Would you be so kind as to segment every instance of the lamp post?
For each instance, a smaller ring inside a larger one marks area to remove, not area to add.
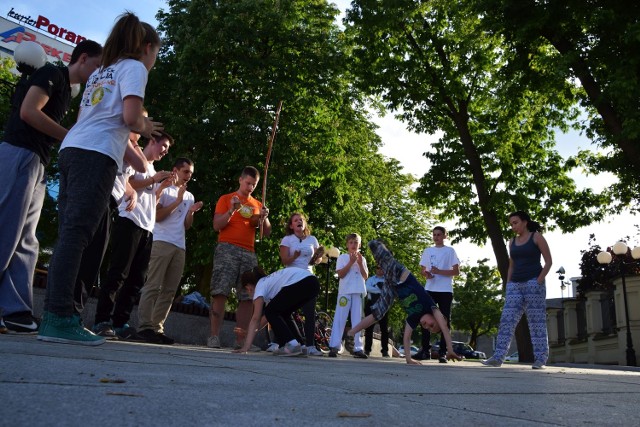
[[[565,280],[565,271],[564,267],[561,266],[556,272],[560,281],[561,294],[561,298],[563,301],[564,297],[564,290],[566,289],[567,285],[569,282]]]
[[[336,247],[330,246],[325,252],[322,259],[321,258],[321,263],[326,264],[327,269],[326,276],[325,299],[325,312],[329,311],[328,310],[328,306],[329,288],[330,282],[331,264],[340,256],[340,252]]]
[[[636,366],[636,358],[635,351],[633,347],[632,336],[630,328],[630,324],[626,289],[625,270],[626,266],[635,264],[637,261],[626,263],[623,258],[628,252],[628,246],[623,242],[618,242],[612,246],[613,253],[617,256],[616,259],[619,264],[622,282],[624,309],[626,325],[626,340],[627,342],[626,357],[627,366]],[[597,261],[601,264],[610,264],[613,260],[612,255],[608,252],[600,252],[597,256]],[[640,259],[640,247],[636,247],[630,252],[634,260]]]

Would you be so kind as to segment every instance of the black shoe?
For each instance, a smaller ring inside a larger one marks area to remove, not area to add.
[[[175,341],[174,339],[170,337],[165,335],[164,333],[158,332],[157,335],[161,341],[162,344],[168,345],[172,345],[176,342]]]
[[[8,333],[13,334],[34,334],[38,333],[39,324],[35,317],[29,312],[20,312],[4,316],[3,321]]]
[[[418,360],[430,360],[431,358],[430,352],[427,350],[428,351],[423,350],[419,350],[414,356],[412,356],[413,359]]]
[[[336,350],[334,349],[330,349],[330,351],[328,355],[328,357],[336,358],[338,354]]]
[[[156,344],[162,344],[162,341],[158,334],[154,331],[150,329],[144,329],[137,332],[137,339],[143,341],[147,343]]]
[[[382,353],[382,357],[384,358],[388,358],[390,357],[388,353]]]
[[[440,356],[439,359],[439,363],[448,363],[446,356]]]
[[[362,351],[355,351],[353,355],[354,358],[364,359],[368,359],[368,356]]]
[[[138,336],[137,332],[135,328],[126,324],[121,327],[115,327],[113,328],[118,338],[124,340],[139,341],[143,341]]]

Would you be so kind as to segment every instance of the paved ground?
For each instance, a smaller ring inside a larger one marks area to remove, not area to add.
[[[373,358],[361,360],[346,356],[338,358],[282,358],[264,352],[246,355],[194,346],[157,346],[137,343],[113,342],[92,348],[39,342],[32,336],[2,335],[0,339],[0,426],[174,426],[193,425],[276,426],[310,425],[353,426],[435,425],[440,426],[639,425],[640,370],[586,366],[556,366],[535,372],[527,365],[512,364],[499,368],[483,367],[475,360],[442,365],[432,360],[421,366],[407,366],[402,359]]]

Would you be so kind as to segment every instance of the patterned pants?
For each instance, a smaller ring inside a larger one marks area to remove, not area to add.
[[[517,325],[524,313],[526,313],[531,337],[535,361],[546,363],[549,355],[549,350],[546,319],[546,285],[537,283],[537,278],[524,282],[507,282],[506,297],[501,317],[496,346],[493,358],[503,362],[506,356]]]

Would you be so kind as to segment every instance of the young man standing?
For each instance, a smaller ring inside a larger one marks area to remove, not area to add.
[[[447,236],[445,228],[441,226],[435,226],[432,233],[434,246],[424,249],[420,262],[421,273],[426,279],[425,289],[436,304],[447,321],[447,325],[450,329],[451,308],[453,299],[453,277],[459,275],[459,261],[456,252],[452,247],[443,245]],[[428,329],[422,328],[422,348],[413,358],[417,360],[431,360],[430,351],[431,346],[430,341],[431,334]],[[444,338],[441,334],[439,345],[439,363],[447,363],[446,351]]]
[[[153,241],[149,265],[149,273],[145,284],[142,289],[138,310],[138,337],[146,342],[161,344],[173,344],[174,340],[164,334],[164,323],[169,313],[184,270],[186,245],[185,238],[185,231],[189,229],[193,222],[194,213],[200,210],[203,205],[202,201],[195,203],[194,197],[187,189],[187,184],[193,175],[194,169],[193,161],[186,158],[179,158],[175,161],[172,173],[175,181],[171,185],[162,191],[156,207],[156,221],[153,231]]]
[[[211,334],[207,342],[207,346],[213,348],[221,348],[219,335],[223,320],[226,300],[233,286],[237,288],[238,304],[236,315],[237,327],[246,332],[252,313],[252,298],[242,286],[241,275],[257,266],[257,261],[254,246],[256,228],[262,223],[264,236],[269,236],[271,232],[271,225],[267,217],[269,210],[257,200],[251,196],[260,178],[258,170],[254,167],[248,166],[243,169],[239,181],[239,187],[237,191],[221,196],[216,205],[213,221],[213,229],[219,233],[218,240],[214,255],[214,263],[211,281],[211,291],[212,301],[210,315]],[[243,342],[237,342],[236,347],[242,347]]]
[[[44,199],[46,188],[45,168],[50,159],[50,149],[55,143],[64,139],[68,131],[59,124],[69,108],[71,97],[71,85],[84,84],[100,63],[103,48],[96,42],[85,40],[75,47],[68,67],[46,64],[34,72],[27,80],[25,90],[13,96],[11,113],[5,129],[4,142],[0,143],[0,180],[3,184],[0,188],[0,267],[0,314],[8,332],[36,334],[39,328],[33,314],[33,292],[32,285],[39,247],[35,233]]]
[[[150,139],[143,152],[148,161],[147,172],[130,174],[129,183],[137,192],[137,202],[132,211],[127,210],[128,201],[123,200],[119,207],[119,216],[116,220],[112,236],[112,252],[111,261],[106,281],[100,288],[96,310],[94,332],[108,339],[131,338],[136,336],[135,330],[127,325],[137,296],[145,281],[148,269],[156,212],[157,193],[170,185],[171,181],[167,179],[171,172],[163,171],[156,172],[153,166],[153,162],[161,159],[173,144],[173,137],[162,131],[160,136]]]

